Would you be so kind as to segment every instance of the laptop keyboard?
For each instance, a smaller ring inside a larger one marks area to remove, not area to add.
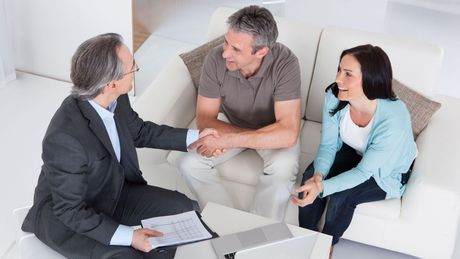
[[[234,253],[229,253],[224,255],[225,258],[228,259],[234,259],[235,257],[236,252],[232,252]]]

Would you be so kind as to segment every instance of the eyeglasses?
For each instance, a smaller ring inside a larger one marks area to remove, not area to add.
[[[123,76],[133,73],[137,72],[141,69],[136,65],[138,64],[134,64],[135,67],[137,67],[133,70],[129,72],[123,74]]]

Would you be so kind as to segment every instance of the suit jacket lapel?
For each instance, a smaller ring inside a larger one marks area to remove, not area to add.
[[[106,129],[101,118],[100,117],[94,109],[87,101],[77,100],[78,104],[79,107],[82,113],[89,121],[89,127],[94,133],[111,155],[116,158],[116,156],[112,145]]]

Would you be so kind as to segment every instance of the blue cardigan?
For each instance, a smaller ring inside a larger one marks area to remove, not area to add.
[[[412,162],[416,155],[416,145],[413,138],[411,124],[410,115],[404,103],[400,100],[393,101],[384,99],[378,99],[377,106],[368,140],[363,155],[362,159],[357,166],[339,175],[323,181],[323,192],[320,196],[324,197],[345,190],[350,189],[360,184],[373,177],[380,188],[386,192],[386,198],[396,198],[401,196],[405,188],[401,183],[401,178],[402,174],[407,172]],[[322,174],[323,178],[327,176],[335,158],[336,153],[342,146],[343,142],[340,137],[339,130],[341,120],[349,108],[349,104],[332,117],[329,112],[336,107],[339,102],[330,88],[325,95],[323,109],[323,119],[321,141],[317,155],[314,163],[315,171]]]

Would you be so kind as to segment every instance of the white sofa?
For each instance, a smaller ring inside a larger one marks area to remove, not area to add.
[[[418,136],[417,143],[419,153],[405,193],[402,198],[362,204],[357,207],[351,224],[343,238],[420,257],[425,258],[450,258],[455,245],[460,209],[460,139],[456,136],[460,129],[457,113],[460,109],[460,100],[446,96],[432,95],[432,91],[437,84],[443,56],[443,51],[438,47],[423,43],[381,34],[377,34],[341,28],[322,28],[277,17],[279,32],[279,41],[290,47],[299,59],[302,76],[302,94],[303,104],[302,111],[301,149],[299,178],[307,165],[314,159],[320,141],[322,101],[325,87],[334,81],[341,50],[365,43],[381,46],[391,58],[395,78],[415,90],[441,103],[441,108],[435,113],[426,129]],[[196,92],[187,69],[180,58],[176,56],[164,69],[156,79],[142,95],[137,98],[133,105],[143,119],[183,127],[194,127]],[[254,186],[262,169],[262,162],[254,151],[247,151],[218,167],[224,183],[233,191],[235,202],[240,209],[248,210],[254,193]],[[151,184],[166,180],[172,187],[191,195],[176,169],[178,152],[173,152],[139,149],[139,156],[144,175]],[[225,33],[226,29],[225,19],[236,10],[219,8],[214,13],[209,24],[208,39],[213,39]],[[286,215],[286,222],[297,224],[297,208],[290,203]]]

